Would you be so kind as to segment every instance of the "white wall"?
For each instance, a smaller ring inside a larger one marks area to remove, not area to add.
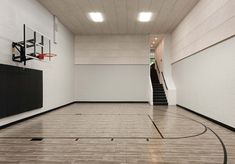
[[[235,37],[208,49],[201,52],[196,55],[192,56],[173,65],[173,70],[174,78],[177,88],[177,104],[181,105],[190,109],[219,121],[228,125],[235,127],[235,87],[235,54],[234,56],[235,48]]]
[[[234,0],[201,0],[179,25],[174,31],[172,35],[173,37],[172,47],[173,51],[172,62],[175,62],[196,52],[233,35],[235,34],[235,2]]]
[[[76,36],[75,43],[75,64],[149,64],[149,36],[147,35],[93,35],[91,36]]]
[[[144,101],[149,102],[149,65],[76,65],[75,68],[75,100],[80,101]]]
[[[235,34],[235,0],[201,0],[179,25],[172,34],[173,45],[172,46],[172,61],[173,75],[177,90],[177,104],[181,105],[194,111],[212,118],[235,128],[235,114],[234,110],[235,106],[235,89],[234,85],[235,79],[235,59],[234,52],[235,38],[229,38]],[[220,44],[213,45],[218,42]]]
[[[75,47],[75,100],[80,101],[149,101],[149,91],[150,87],[149,78],[149,51],[148,36],[144,35],[106,35],[102,36],[76,36]]]
[[[59,54],[56,58],[53,58],[51,62],[28,61],[26,67],[36,69],[43,70],[43,108],[24,113],[6,118],[0,119],[0,126],[8,123],[14,121],[60,106],[74,101],[74,94],[73,90],[74,82],[74,37],[72,33],[65,28],[60,22],[59,24],[58,41],[57,45],[52,44],[52,52]],[[0,5],[0,63],[18,66],[23,67],[23,65],[12,62],[11,57],[11,43],[14,41],[21,41],[23,36],[22,29],[23,31],[23,23],[34,29],[39,31],[47,36],[52,39],[53,37],[53,16],[42,6],[35,0],[1,0]]]
[[[149,76],[149,82],[148,95],[149,99],[148,97],[149,100],[148,101],[150,105],[153,105],[153,89],[151,80],[151,76]],[[150,64],[149,69],[150,71],[151,66]]]

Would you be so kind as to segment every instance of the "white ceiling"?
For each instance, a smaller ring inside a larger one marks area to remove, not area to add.
[[[82,35],[91,34],[156,34],[172,32],[173,30],[181,21],[187,14],[195,5],[199,0],[38,0],[41,4],[45,6],[50,12],[58,17],[60,21],[70,29],[73,33]],[[137,21],[137,14],[142,11],[149,11],[154,13],[153,17],[151,22],[145,23],[141,23]],[[102,23],[95,23],[90,21],[86,14],[90,12],[102,12],[105,17],[105,21]]]

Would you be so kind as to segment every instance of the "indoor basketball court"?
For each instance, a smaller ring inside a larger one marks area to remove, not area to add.
[[[0,0],[0,160],[0,164],[127,164],[131,163],[146,164],[160,163],[179,164],[195,163],[200,164],[230,164],[235,163],[235,114],[234,110],[235,90],[234,84],[235,78],[235,45],[235,16],[235,0],[218,0],[214,1],[206,0]]]
[[[1,152],[0,158],[7,163],[13,163],[20,160],[24,163],[159,163],[186,163],[190,161],[197,163],[224,163],[227,159],[227,154],[225,146],[219,135],[211,129],[216,129],[223,136],[228,135],[221,128],[180,109],[175,109],[173,113],[172,107],[155,107],[158,109],[152,109],[148,104],[118,104],[114,103],[106,104],[95,104],[86,103],[82,104],[74,104],[46,114],[41,116],[36,117],[1,130],[0,138]],[[228,142],[232,145],[232,140]]]

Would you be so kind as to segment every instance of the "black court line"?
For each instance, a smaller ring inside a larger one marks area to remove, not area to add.
[[[146,114],[98,114],[100,113],[96,114],[92,114],[78,113],[64,114],[60,113],[62,114],[58,113],[53,113],[53,115],[61,115],[59,116],[63,115],[64,116],[69,115],[67,116],[75,115],[79,116],[94,115],[105,115],[103,116],[108,115],[106,116],[111,115],[128,115],[132,116],[130,115],[139,116],[146,116]]]
[[[187,138],[196,137],[202,135],[207,132],[207,128],[206,125],[205,125],[202,123],[189,117],[185,116],[181,114],[170,112],[167,111],[167,113],[174,114],[172,115],[166,115],[169,117],[173,117],[183,119],[187,119],[202,125],[204,128],[204,129],[201,133],[193,135],[180,137],[166,137],[163,139],[180,139]],[[161,116],[166,116],[164,115],[158,115]],[[179,117],[176,116],[178,115]]]
[[[222,163],[227,164],[227,152],[226,147],[222,140],[216,132],[211,129],[212,128],[206,127],[213,133],[215,133],[213,134],[217,137],[221,144],[223,149],[224,155],[224,162]]]
[[[174,117],[182,119],[187,119],[195,122],[201,124],[204,128],[204,130],[200,133],[188,136],[176,137],[164,137],[158,128],[155,123],[149,115],[148,116],[151,121],[157,130],[161,137],[162,138],[151,137],[147,136],[141,137],[117,137],[113,136],[97,137],[81,137],[77,136],[71,137],[44,137],[42,138],[49,139],[74,139],[78,138],[85,139],[109,139],[113,138],[118,139],[147,139],[145,138],[154,139],[180,139],[196,137],[202,135],[207,132],[207,127],[202,123],[184,115],[176,113],[171,112],[167,112],[172,114],[174,115],[167,115],[169,117]],[[30,139],[34,137],[39,137],[37,136],[29,136],[27,137],[0,137],[0,139]],[[132,115],[137,115],[135,114],[129,114]],[[161,116],[165,116],[166,115],[161,115]],[[181,117],[177,117],[177,115],[179,116]],[[143,114],[139,114],[142,115],[143,115]],[[146,117],[146,114],[144,114],[145,115]],[[161,109],[160,111],[162,111]],[[80,114],[79,112],[78,114]],[[92,113],[91,115],[93,115]],[[95,113],[94,115],[96,115]]]
[[[87,114],[79,113],[74,115],[137,115],[138,117],[138,115],[141,116],[146,116],[146,114]],[[63,115],[62,113],[61,115]],[[71,114],[73,115],[75,114]]]
[[[201,135],[205,133],[207,130],[208,129],[217,137],[221,144],[223,149],[224,155],[224,162],[222,163],[227,164],[227,152],[226,147],[222,140],[217,133],[212,130],[212,129],[208,127],[204,124],[200,122],[189,117],[182,114],[175,113],[167,111],[167,113],[170,113],[184,117],[188,119],[196,122],[199,123],[205,127],[205,130]],[[162,111],[164,110],[158,109]],[[197,136],[199,136],[198,134]]]
[[[112,103],[116,104],[114,103],[127,104],[129,103],[136,104],[134,103],[139,104],[144,103],[142,104],[150,103],[147,101],[74,101],[74,102],[79,104],[80,102],[81,104],[84,103],[84,104],[89,103],[87,104],[91,103],[96,104],[94,103],[100,104],[104,103],[105,104],[109,103],[112,104]],[[141,64],[139,65],[143,65],[145,64]],[[108,63],[107,65],[109,65]],[[121,65],[123,65],[122,63]]]
[[[176,117],[178,116],[176,115],[181,116],[178,118],[182,118],[190,120],[196,122],[200,124],[204,127],[204,134],[206,132],[207,128],[208,127],[204,124],[190,117],[186,116],[182,114],[171,112],[167,111],[167,113],[174,114],[171,116]],[[166,112],[166,111],[159,109],[160,111],[165,112]]]
[[[188,136],[176,137],[166,137],[163,139],[178,139],[191,138],[196,137],[202,135],[207,132],[207,128],[205,128],[204,131],[201,132],[201,133],[193,135]]]
[[[146,138],[151,139],[161,139],[163,138],[151,137],[0,137],[0,139],[31,139],[29,140],[36,138],[51,139],[71,139],[77,141],[81,139],[108,139],[112,140],[117,139],[143,139],[145,140]]]
[[[160,135],[163,140],[164,138],[164,137],[158,128],[155,123],[150,116],[149,114],[148,116],[149,118],[153,124]]]
[[[194,135],[178,137],[164,137],[158,128],[155,123],[149,115],[148,116],[151,121],[157,130],[161,137],[161,138],[145,136],[143,137],[117,137],[113,136],[97,137],[81,137],[77,136],[71,137],[44,137],[42,138],[49,139],[74,139],[78,138],[85,139],[109,139],[113,138],[118,139],[147,139],[145,138],[154,139],[180,139],[196,137],[202,135],[207,132],[207,127],[203,124],[200,122],[188,117],[181,114],[171,112],[167,112],[175,115],[167,115],[171,117],[176,117],[177,115],[181,116],[180,119],[187,119],[196,122],[200,124],[204,127],[204,131],[203,131],[200,133]],[[37,136],[30,136],[28,137],[0,137],[0,139],[30,139],[34,137],[39,137]],[[145,115],[146,117],[146,114]]]
[[[32,140],[30,141],[41,141],[45,138],[39,137],[35,137],[30,139]]]

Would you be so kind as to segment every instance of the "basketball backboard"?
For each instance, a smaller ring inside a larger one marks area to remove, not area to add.
[[[26,48],[27,46],[25,53],[26,57],[34,57],[38,59],[41,59],[37,57],[41,54],[50,53],[51,53],[51,48],[50,39],[48,38],[44,35],[39,32],[35,31],[32,29],[26,26],[25,27],[25,36]]]
[[[25,65],[26,63],[26,61],[35,59],[37,60],[44,61],[44,60],[47,56],[49,60],[56,55],[51,53],[51,43],[50,39],[41,33],[30,28],[25,25],[23,27],[23,41],[19,42],[13,42],[12,46],[13,50],[13,61],[18,62],[24,62]],[[19,55],[17,55],[16,51],[18,51],[18,54],[21,54]]]

